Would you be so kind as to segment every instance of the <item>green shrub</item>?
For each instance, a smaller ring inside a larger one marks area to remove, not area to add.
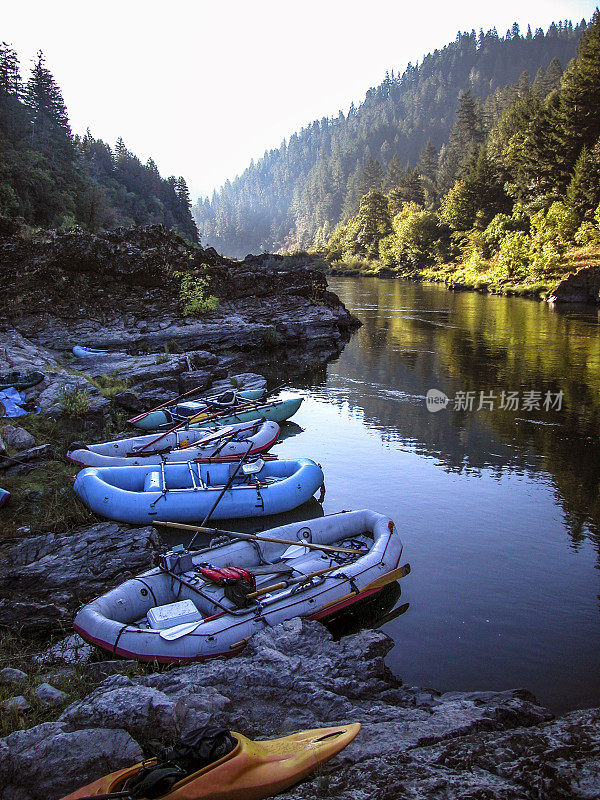
[[[600,244],[600,230],[589,221],[584,221],[575,234],[574,239],[575,243],[581,246],[584,246],[592,244]]]
[[[205,276],[196,276],[189,274],[182,274],[180,286],[180,300],[183,316],[197,316],[214,311],[219,307],[219,300],[216,296],[212,295],[207,296],[206,292],[209,282],[209,278]]]
[[[161,364],[166,363],[169,359],[169,354],[170,353],[166,352],[165,353],[161,353],[157,355],[156,360],[156,364]]]
[[[280,336],[275,327],[268,327],[263,332],[262,339],[263,347],[268,348],[273,348],[277,347],[280,343]]]
[[[77,386],[68,384],[63,386],[60,392],[60,401],[65,411],[72,416],[83,416],[89,409],[91,404],[89,395],[85,390],[79,389]]]
[[[507,234],[502,241],[499,249],[498,258],[498,263],[501,268],[504,278],[511,280],[520,279],[527,277],[530,260],[530,238],[522,231],[515,231]]]

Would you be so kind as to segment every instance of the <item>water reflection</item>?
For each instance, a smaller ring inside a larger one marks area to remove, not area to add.
[[[339,362],[330,366],[330,375],[339,379],[340,387],[325,392],[328,398],[363,414],[365,424],[380,431],[383,441],[401,443],[420,453],[440,459],[448,470],[458,473],[491,468],[498,477],[507,470],[542,470],[551,475],[574,543],[589,535],[600,550],[600,461],[598,457],[600,397],[600,344],[597,309],[553,309],[545,305],[517,298],[501,298],[471,293],[451,293],[440,287],[391,281],[336,279],[332,286],[365,324],[347,347]],[[424,396],[429,388],[439,388],[452,398],[458,391],[494,393],[498,398],[502,391],[564,392],[562,411],[455,411],[451,407],[433,415],[425,409]]]

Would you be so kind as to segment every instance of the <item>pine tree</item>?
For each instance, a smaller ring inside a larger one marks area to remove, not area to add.
[[[191,209],[191,203],[189,191],[185,179],[181,176],[175,180],[174,188],[176,195],[182,205],[186,209]]]
[[[19,99],[22,92],[22,85],[19,60],[16,51],[5,42],[0,43],[0,94],[9,95]]]
[[[121,161],[126,158],[129,154],[122,137],[119,137],[116,142],[115,149],[115,158],[117,162]]]
[[[567,201],[570,206],[577,214],[581,220],[586,219],[592,221],[597,207],[600,202],[600,138],[591,150],[584,146],[577,160],[567,191]]]
[[[428,140],[419,157],[418,166],[419,173],[433,183],[435,183],[438,167],[438,163],[439,155],[437,150],[430,140]]]
[[[359,190],[361,197],[365,195],[372,190],[379,192],[382,190],[385,176],[382,166],[380,162],[369,157],[360,175],[359,184]]]
[[[402,166],[398,157],[395,153],[388,165],[383,188],[388,193],[397,187],[401,182],[404,176],[405,171]]]
[[[361,201],[356,221],[357,225],[357,231],[353,246],[354,254],[369,259],[377,259],[379,241],[393,231],[389,213],[387,198],[380,192],[371,190]]]
[[[24,99],[31,113],[33,122],[32,143],[41,149],[52,158],[57,155],[64,162],[74,159],[74,152],[72,138],[66,107],[59,87],[47,66],[42,51],[39,51],[28,82],[26,87]]]
[[[563,141],[566,151],[565,156],[568,162],[573,166],[582,146],[592,147],[600,135],[600,11],[596,10],[589,27],[581,38],[576,57],[569,65],[562,78],[560,91],[563,122]]]

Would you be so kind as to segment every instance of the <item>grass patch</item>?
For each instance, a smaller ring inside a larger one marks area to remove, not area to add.
[[[89,410],[91,403],[88,393],[84,390],[72,385],[64,385],[60,393],[60,401],[65,411],[70,415],[74,417],[79,417],[84,415]]]
[[[32,534],[67,530],[76,526],[96,523],[98,519],[81,501],[73,491],[71,479],[75,472],[75,465],[57,461],[52,461],[29,472],[2,477],[2,486],[12,494],[10,501],[2,510],[2,525],[0,529],[3,536],[13,536],[20,527],[28,528]]]
[[[37,663],[34,658],[38,651],[28,638],[4,631],[0,635],[0,668],[9,667],[20,669],[28,675],[27,683],[0,686],[0,703],[14,696],[23,695],[31,706],[31,710],[24,712],[13,710],[0,713],[0,737],[4,737],[17,730],[25,729],[41,723],[53,721],[59,716],[67,705],[83,698],[92,692],[102,681],[102,677],[96,678],[86,673],[85,665],[48,666]],[[65,702],[59,706],[47,706],[34,695],[34,691],[43,681],[66,693]],[[155,665],[144,665],[133,661],[126,664],[124,674],[132,678],[155,672]],[[110,655],[95,650],[93,661],[110,660]],[[56,642],[57,636],[54,641],[47,642],[44,649]],[[67,635],[73,631],[69,630],[62,634]]]
[[[164,353],[158,354],[156,358],[156,364],[162,364],[168,362],[169,358],[169,354],[166,352]]]
[[[120,378],[117,370],[111,374],[102,374],[94,378],[90,376],[86,375],[86,377],[100,392],[105,398],[111,399],[118,394],[125,391],[129,388],[129,383],[126,379]]]

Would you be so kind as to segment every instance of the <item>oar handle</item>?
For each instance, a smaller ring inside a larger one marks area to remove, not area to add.
[[[247,595],[247,599],[251,599],[259,597],[272,591],[275,591],[279,589],[284,588],[289,584],[289,582],[283,581],[276,584],[261,588],[261,589]],[[292,582],[301,582],[324,574],[340,568],[347,565],[338,564],[305,575],[298,579]]]
[[[205,533],[225,535],[242,540],[249,540],[260,541],[306,547],[310,549],[321,550],[327,552],[340,552],[350,554],[362,554],[361,550],[322,544],[317,544],[301,540],[295,541],[251,534],[244,534],[216,528],[208,528],[201,526],[197,526],[180,523],[154,520],[152,524],[155,526],[170,527],[175,529]]]

